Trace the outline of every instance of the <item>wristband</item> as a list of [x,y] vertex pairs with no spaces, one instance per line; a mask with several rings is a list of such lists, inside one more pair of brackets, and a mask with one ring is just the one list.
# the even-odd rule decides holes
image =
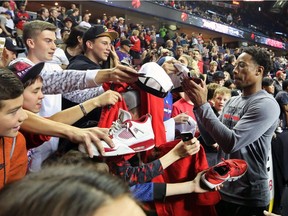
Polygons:
[[79,106],[84,116],[87,116],[87,113],[82,103],[80,103]]

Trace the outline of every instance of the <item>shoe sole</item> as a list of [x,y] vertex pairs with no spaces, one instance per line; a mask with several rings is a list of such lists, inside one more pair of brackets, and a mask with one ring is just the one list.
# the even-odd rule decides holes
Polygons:
[[227,181],[232,182],[237,180],[243,176],[247,171],[247,168],[244,173],[239,176],[231,177],[230,176],[225,179],[222,180],[224,181],[218,184],[213,184],[206,180],[205,175],[206,177],[206,173],[205,173],[201,176],[201,180],[204,184],[205,182],[205,185],[211,189],[214,189],[215,187],[220,185]]
[[123,155],[127,154],[140,152],[149,150],[153,148],[154,148],[155,144],[154,139],[149,139],[151,140],[146,140],[146,141],[135,144],[129,146],[122,144],[124,145],[119,145],[117,149],[109,148],[105,148],[105,156],[114,156]]
[[[105,153],[105,157],[122,155],[140,152],[145,151],[147,151],[153,148],[154,148],[155,144],[154,139],[150,139],[143,142],[137,143],[129,146],[122,144],[120,145],[116,148],[104,148]],[[82,153],[87,153],[86,149],[84,145],[79,145],[78,147],[79,151],[84,152]],[[96,156],[101,156],[95,146],[93,149],[93,155]]]

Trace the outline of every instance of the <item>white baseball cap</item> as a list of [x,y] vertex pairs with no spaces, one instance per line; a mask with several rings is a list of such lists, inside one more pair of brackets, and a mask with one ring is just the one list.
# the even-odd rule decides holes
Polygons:
[[161,98],[164,98],[173,87],[173,84],[170,78],[163,68],[156,63],[154,62],[150,62],[143,64],[139,71],[139,73],[143,74],[143,76],[139,77],[137,82],[136,83],[139,87],[145,91],[154,95]]

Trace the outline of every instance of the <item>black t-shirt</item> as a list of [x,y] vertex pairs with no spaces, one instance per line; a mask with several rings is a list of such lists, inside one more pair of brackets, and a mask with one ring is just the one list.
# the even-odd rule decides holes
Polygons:
[[[84,55],[81,54],[71,58],[68,66],[67,69],[83,70],[102,69],[101,66],[92,61]],[[98,121],[99,121],[101,113],[101,108],[97,108],[92,111],[86,116],[83,117],[75,123],[72,125],[79,127],[86,127],[86,125],[94,121],[96,125]],[[78,104],[62,97],[62,110],[69,108],[76,105]]]

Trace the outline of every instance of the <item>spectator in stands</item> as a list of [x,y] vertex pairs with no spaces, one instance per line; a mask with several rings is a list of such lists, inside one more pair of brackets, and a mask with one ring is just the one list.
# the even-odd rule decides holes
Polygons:
[[272,78],[268,77],[264,77],[262,81],[262,89],[265,90],[270,94],[274,96],[275,91],[274,80]]
[[139,36],[139,31],[137,30],[133,30],[131,36],[130,35],[130,40],[133,45],[130,49],[130,55],[131,55],[133,59],[138,59],[142,58],[140,56],[141,48],[141,44],[140,40],[138,36]]
[[61,29],[61,34],[62,42],[61,40],[62,43],[58,46],[60,47],[64,44],[64,40],[65,42],[69,36],[69,35],[71,31],[67,29]]
[[[229,57],[231,54],[231,52],[229,48],[225,48],[224,54],[224,58],[225,62],[227,62]],[[236,56],[235,55],[235,57],[236,57]]]
[[64,27],[63,23],[58,18],[59,13],[56,7],[51,7],[49,10],[49,17],[47,21],[47,22],[52,23],[55,27],[56,25],[56,37],[57,39],[61,39],[61,29],[65,28]]
[[74,9],[76,9],[76,5],[75,4],[71,4],[70,7],[71,8],[66,11],[66,15],[69,16],[72,14]]
[[232,25],[233,24],[233,20],[232,13],[230,13],[227,15],[227,19],[226,20],[229,25]]
[[[201,124],[200,131],[207,145],[217,143],[221,148],[221,157],[232,159],[244,159],[248,164],[248,170],[245,176],[232,183],[224,185],[221,190],[222,200],[215,206],[219,215],[225,216],[236,215],[234,216],[247,215],[253,215],[262,216],[270,201],[268,180],[267,165],[268,152],[271,147],[271,140],[278,123],[278,118],[280,113],[279,106],[273,97],[266,92],[262,90],[262,80],[271,69],[272,65],[270,55],[265,49],[257,47],[246,47],[236,61],[234,72],[235,76],[235,83],[237,87],[242,89],[242,96],[232,97],[226,104],[219,118],[213,113],[207,102],[207,89],[203,82],[199,85],[189,79],[184,79],[182,83],[186,93],[194,104],[194,112],[199,124]],[[261,155],[248,154],[250,151],[256,152]],[[245,139],[237,139],[240,137],[245,137]]]
[[12,34],[12,29],[7,27],[7,25],[9,21],[10,20],[11,20],[12,15],[10,11],[6,11],[4,14],[0,14],[0,26],[2,30],[2,33],[0,35],[2,37],[8,37],[12,35],[11,32]]
[[89,13],[85,13],[82,18],[82,20],[79,24],[79,26],[86,27],[86,28],[90,28],[91,26],[91,24],[89,22],[90,18],[90,14]]
[[218,53],[217,56],[218,56],[217,60],[218,66],[217,65],[217,70],[219,70],[223,71],[223,67],[225,63],[224,56],[224,54],[222,53]]
[[159,54],[157,50],[158,49],[149,49],[144,51],[145,55],[146,56],[142,55],[145,58],[142,60],[142,64],[144,64],[148,62],[156,62],[159,58],[160,55]]
[[150,29],[146,29],[146,32],[144,37],[145,39],[145,48],[148,48],[150,46],[151,42],[151,33]]
[[283,70],[283,68],[280,61],[280,58],[276,56],[274,56],[273,59],[273,73],[274,71],[275,75],[278,70]]
[[213,82],[213,76],[214,74],[217,70],[218,63],[215,61],[211,61],[209,64],[209,70],[207,71],[206,80],[206,84],[210,84],[209,83]]
[[15,16],[13,8],[12,10],[9,3],[9,0],[5,0],[3,1],[2,2],[2,6],[0,8],[0,14],[2,14],[8,11],[11,13],[11,19],[13,20]]
[[[17,6],[16,2],[13,0],[9,0],[9,6],[11,11],[16,11],[18,9]],[[27,1],[25,0],[25,4],[27,4]]]
[[[213,46],[210,51],[209,54],[209,58],[213,60],[213,56],[217,56],[218,55],[218,51],[217,47]],[[214,60],[215,62],[215,59]]]
[[126,23],[125,25],[125,19],[123,17],[119,17],[118,20],[118,22],[115,29],[118,33],[120,36],[121,37],[125,36],[126,38],[128,35],[128,27]]
[[166,48],[162,48],[161,50],[160,48],[160,54],[159,59],[161,59],[163,57],[167,56],[171,56],[171,52],[167,49]]
[[187,44],[189,47],[189,42],[190,42],[188,38],[188,35],[184,33],[183,32],[182,37],[180,43],[181,47],[182,46],[185,44]]
[[57,18],[62,22],[64,22],[65,18],[67,17],[66,12],[66,8],[64,6],[60,6],[59,8],[58,6],[58,10],[59,14]]
[[225,87],[220,87],[216,89],[213,95],[212,102],[213,100],[213,104],[212,108],[217,117],[220,115],[226,103],[231,97],[231,90]]
[[165,44],[165,48],[169,50],[172,54],[171,56],[174,57],[176,55],[175,51],[173,47],[173,41],[169,39],[170,40],[167,40]]
[[21,4],[18,11],[15,15],[15,22],[17,30],[17,34],[18,36],[22,36],[23,32],[24,24],[31,19],[30,18],[30,17],[27,11],[26,10],[26,4],[24,3],[25,4]]
[[2,3],[2,6],[0,6],[0,14],[5,13],[8,9],[9,11],[9,1],[5,0],[0,2]]
[[175,58],[177,61],[179,59],[182,54],[183,56],[183,47],[180,45],[179,44],[176,48],[176,52],[174,53],[176,53]]
[[62,48],[64,43],[64,41],[66,41],[69,36],[69,35],[71,31],[67,29],[61,29],[61,34],[62,42],[61,40],[59,45],[58,43],[58,47]]
[[48,20],[49,16],[49,12],[47,8],[45,7],[41,7],[39,11],[38,12],[37,20],[46,21]]
[[147,50],[147,45],[145,39],[145,32],[141,30],[138,31],[140,32],[138,37],[140,41],[140,46],[141,50],[140,48],[141,52],[140,50],[140,56],[145,50],[146,48]]
[[235,89],[236,89],[236,87],[233,80],[231,79],[225,81],[223,86],[232,90]]
[[236,17],[235,22],[235,24],[239,26],[243,26],[243,22],[240,14]]
[[287,129],[288,127],[288,80],[284,80],[282,85],[283,89],[284,90],[279,91],[275,97],[279,105],[281,110],[280,119],[280,127],[282,127],[282,129]]
[[64,20],[63,25],[64,23],[64,25],[62,29],[64,29],[70,31],[71,31],[73,24],[73,22],[71,18],[70,17],[66,17]]
[[233,79],[234,77],[233,71],[236,63],[236,57],[233,55],[229,55],[228,58],[227,62],[224,66],[223,69],[229,73],[231,78]]
[[189,45],[193,48],[195,48],[199,49],[199,46],[197,38],[195,32],[192,32],[191,37],[191,45]]
[[182,46],[183,50],[183,54],[188,54],[189,46],[189,44],[183,44]]
[[202,57],[200,53],[199,49],[193,49],[192,58],[193,56],[193,58],[197,63],[200,73],[204,74],[202,73],[204,73],[204,66],[203,68],[204,64],[202,60]]
[[238,57],[241,53],[240,48],[235,48],[234,51],[233,55],[234,54],[237,60]]
[[101,23],[102,25],[106,25],[108,21],[107,15],[104,13],[102,17]]
[[231,79],[230,74],[226,71],[224,71],[224,78],[225,76],[224,81],[230,80],[228,79]]
[[151,30],[151,36],[150,34],[151,40],[151,41],[155,41],[156,42],[157,41],[156,32],[157,31]]
[[204,40],[202,33],[200,33],[202,32],[198,33],[197,39],[198,43],[198,46],[201,53],[203,52],[203,48]]
[[168,29],[164,26],[166,25],[161,25],[163,26],[159,29],[159,33],[161,38],[165,38],[168,31]]
[[223,71],[216,71],[212,76],[212,82],[219,84],[221,86],[223,86],[225,81],[225,76]]
[[15,60],[17,56],[19,53],[23,53],[25,50],[25,48],[18,47],[16,41],[13,39],[7,37],[5,40],[5,43],[2,55],[2,59],[1,60],[3,65],[1,66],[3,67],[7,67],[10,63],[11,61]]
[[130,41],[131,40],[125,39],[121,41],[120,42],[120,47],[116,52],[121,63],[127,63],[127,65],[132,66],[132,61],[131,57],[129,53],[130,53],[130,48],[132,45]]
[[155,62],[159,57],[157,45],[157,42],[155,41],[151,41],[149,46],[148,47],[148,48],[143,51],[141,56],[142,64],[144,64],[144,63],[153,61]]
[[72,14],[68,16],[67,17],[71,18],[73,25],[73,26],[77,26],[79,23],[79,10],[80,9],[77,8],[73,9]]
[[274,83],[275,91],[274,96],[276,96],[278,92],[279,92],[284,89],[282,89],[282,84],[283,82],[286,78],[286,73],[281,70],[279,70],[276,72],[276,76],[272,79],[274,79]]
[[191,70],[195,64],[196,63],[191,56],[190,56],[186,54],[182,54],[178,59],[179,63],[180,62]]
[[181,43],[182,37],[178,35],[175,39],[171,40],[173,41],[173,47],[176,51],[177,46],[181,46]]
[[83,35],[87,30],[87,28],[78,26],[74,27],[73,27],[69,35],[69,36],[64,42],[63,46],[60,47],[65,51],[65,53],[69,61],[72,57],[73,57],[83,53]]

